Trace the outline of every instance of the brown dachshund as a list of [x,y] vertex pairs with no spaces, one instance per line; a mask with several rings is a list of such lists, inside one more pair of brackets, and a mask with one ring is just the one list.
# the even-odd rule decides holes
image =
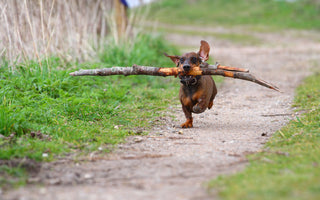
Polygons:
[[[187,119],[185,123],[181,124],[181,128],[189,128],[193,127],[193,122],[192,113],[196,113],[196,114],[204,112],[206,108],[210,109],[213,105],[213,101],[217,93],[217,89],[214,81],[210,75],[196,76],[188,76],[183,74],[179,74],[181,85],[179,93],[180,101],[182,105],[182,108],[186,118]],[[200,68],[200,64],[208,60],[209,56],[210,47],[207,42],[202,40],[201,43],[200,49],[198,53],[192,52],[183,54],[182,56],[171,56],[164,54],[171,59],[176,65],[178,67],[186,73],[194,68]]]

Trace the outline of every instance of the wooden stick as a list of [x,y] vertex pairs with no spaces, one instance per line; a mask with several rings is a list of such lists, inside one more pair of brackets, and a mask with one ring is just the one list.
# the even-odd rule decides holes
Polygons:
[[[71,76],[99,76],[122,75],[126,75],[124,76],[133,75],[141,75],[164,76],[176,76],[180,73],[184,73],[182,69],[176,68],[162,68],[147,66],[143,66],[135,65],[135,64],[131,67],[121,67],[115,66],[111,68],[94,69],[82,70],[70,73]],[[210,65],[207,63],[203,63],[200,67],[184,75],[202,75],[201,72],[204,69],[208,69],[206,70],[212,71],[213,75],[221,75],[219,74],[215,74],[214,70],[219,69],[228,71],[245,72],[249,72],[249,70],[247,69],[238,68],[226,66],[222,66],[219,64],[214,65]],[[206,72],[209,73],[211,72]]]
[[217,69],[221,69],[231,71],[245,72],[249,72],[249,70],[247,69],[238,68],[227,66],[223,66],[219,65],[218,64]]
[[222,66],[218,63],[215,64],[217,65],[210,65],[207,63],[202,63],[200,66],[200,68],[206,68],[215,69],[219,69],[231,71],[244,72],[249,72],[249,70],[247,69],[239,68],[228,66]]
[[192,68],[192,70],[186,73],[182,69],[178,68],[161,68],[148,66],[144,66],[134,65],[131,67],[117,67],[117,66],[110,68],[96,69],[92,69],[82,70],[70,73],[71,76],[99,76],[122,75],[126,76],[131,75],[142,75],[161,76],[165,77],[166,76],[173,76],[177,77],[179,75],[190,75],[195,76],[200,75],[216,75],[233,78],[245,80],[253,82],[263,86],[280,92],[279,88],[263,80],[257,78],[248,72],[249,70],[245,69],[223,66],[218,65],[220,64],[212,65],[206,64],[196,68]]
[[126,76],[131,75],[141,75],[162,76],[177,76],[179,71],[178,68],[160,68],[156,67],[146,66],[133,65],[132,67],[121,67],[115,66],[111,68],[94,69],[82,70],[70,73],[71,76],[103,76],[118,75],[122,75]]

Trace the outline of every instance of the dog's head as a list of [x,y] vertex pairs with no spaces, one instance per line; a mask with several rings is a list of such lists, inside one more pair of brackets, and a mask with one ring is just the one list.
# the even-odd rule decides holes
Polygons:
[[167,55],[165,52],[165,56],[169,57],[176,65],[178,67],[184,72],[187,73],[191,71],[196,68],[199,68],[201,63],[208,60],[209,59],[209,55],[210,47],[208,43],[202,39],[200,49],[198,53],[192,52],[186,53],[181,56],[173,56]]

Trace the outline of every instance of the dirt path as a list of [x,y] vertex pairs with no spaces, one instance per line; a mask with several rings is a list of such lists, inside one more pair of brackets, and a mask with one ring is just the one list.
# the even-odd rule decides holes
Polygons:
[[[211,44],[220,44],[213,47],[212,52],[216,60],[222,63],[241,67],[244,62],[254,74],[279,86],[284,93],[278,93],[249,82],[227,79],[219,89],[213,109],[202,114],[195,116],[193,129],[183,129],[176,128],[184,119],[182,112],[179,104],[167,110],[177,116],[178,121],[167,120],[167,126],[155,128],[149,135],[129,138],[128,143],[120,145],[115,152],[103,158],[91,155],[92,159],[84,162],[71,162],[67,160],[60,160],[54,163],[44,164],[39,174],[34,177],[29,181],[42,182],[43,186],[31,184],[24,188],[7,192],[3,195],[3,199],[46,199],[50,200],[63,199],[131,199],[207,199],[214,198],[205,191],[204,183],[209,180],[221,174],[230,173],[243,169],[246,164],[245,154],[259,151],[271,135],[289,121],[295,114],[290,106],[294,95],[294,89],[309,72],[308,67],[319,65],[320,49],[320,39],[312,32],[293,32],[281,33],[251,33],[264,40],[262,45],[241,47],[236,44],[229,43],[210,37],[201,38],[196,36],[168,35],[168,39],[181,45],[188,46],[194,46],[193,50],[198,50],[200,39],[205,39]],[[224,31],[235,31],[231,30],[224,29]]]

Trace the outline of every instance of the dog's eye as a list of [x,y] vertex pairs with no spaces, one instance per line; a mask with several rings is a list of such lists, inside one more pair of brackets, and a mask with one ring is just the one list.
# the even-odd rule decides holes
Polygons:
[[180,58],[180,63],[184,63],[185,59],[186,58]]
[[199,60],[195,57],[191,57],[190,60],[192,64],[197,64],[197,60]]

